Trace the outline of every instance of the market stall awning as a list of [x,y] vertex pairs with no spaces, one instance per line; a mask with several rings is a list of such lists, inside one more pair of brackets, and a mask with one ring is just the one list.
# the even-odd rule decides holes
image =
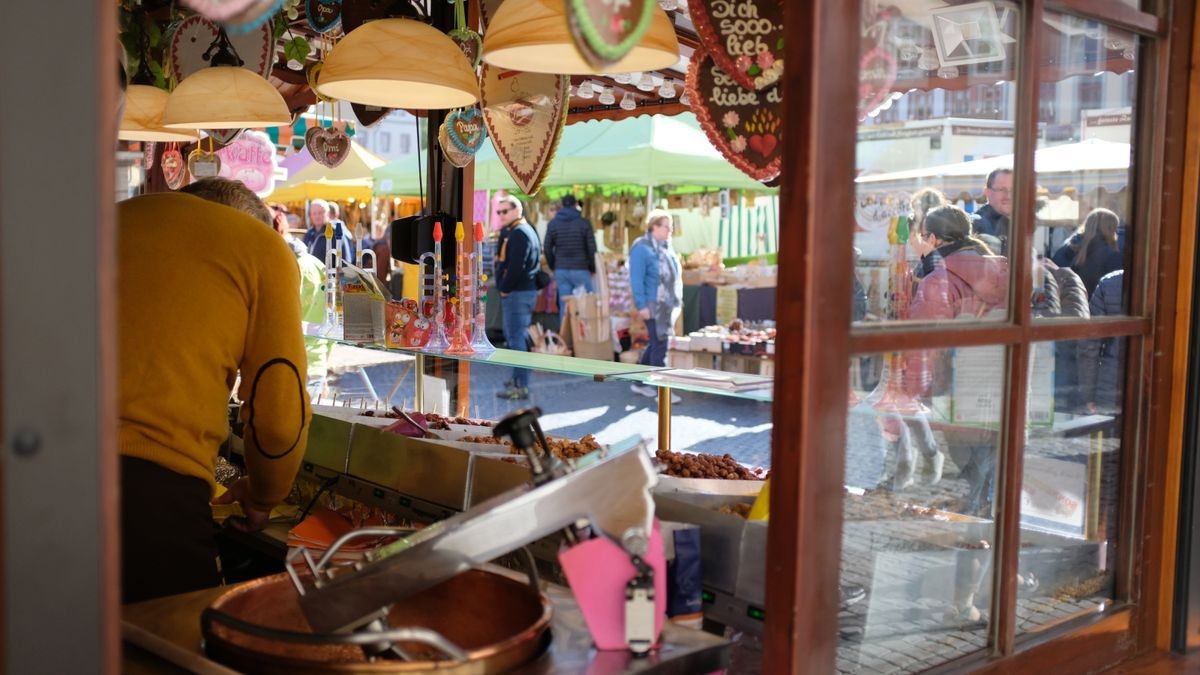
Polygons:
[[[547,187],[579,185],[643,186],[698,186],[772,192],[773,190],[747,176],[728,162],[709,141],[690,112],[674,116],[641,116],[617,121],[595,120],[569,125],[565,129],[552,165],[543,184]],[[497,156],[491,144],[487,142],[475,160],[475,188],[481,189],[517,191],[515,183]],[[417,184],[417,161],[414,156],[389,163],[375,172],[377,195],[413,194],[401,190]]]
[[[761,183],[747,176],[728,162],[709,141],[690,112],[674,116],[643,116],[616,121],[596,120],[570,125],[565,130],[553,163],[543,184],[548,187],[586,184],[676,186],[700,186],[768,191]],[[475,186],[482,189],[516,189],[515,184],[489,143],[476,160]]]
[[[1090,139],[1085,141],[1042,148],[1035,152],[1035,165],[1038,185],[1054,194],[1069,190],[1085,192],[1100,188],[1113,193],[1124,189],[1130,177],[1131,144]],[[982,196],[986,175],[996,168],[1012,168],[1015,156],[1007,154],[973,161],[860,177],[856,179],[859,194],[885,194],[897,191],[913,191],[925,187],[936,187],[952,198]]]
[[314,161],[303,167],[284,184],[279,186],[266,198],[270,201],[281,202],[297,202],[315,199],[368,201],[372,195],[373,171],[385,164],[384,160],[373,154],[352,140],[347,158],[338,167],[330,168]]

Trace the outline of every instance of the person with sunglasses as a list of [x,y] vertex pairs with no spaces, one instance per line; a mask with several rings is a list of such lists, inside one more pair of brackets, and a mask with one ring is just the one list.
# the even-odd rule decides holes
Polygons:
[[[538,292],[536,276],[540,268],[540,246],[537,234],[524,218],[521,202],[515,197],[508,195],[501,198],[496,212],[503,223],[496,262],[496,287],[500,293],[504,337],[509,350],[528,351],[527,337]],[[529,370],[514,367],[511,379],[497,396],[509,400],[526,400],[529,396]]]

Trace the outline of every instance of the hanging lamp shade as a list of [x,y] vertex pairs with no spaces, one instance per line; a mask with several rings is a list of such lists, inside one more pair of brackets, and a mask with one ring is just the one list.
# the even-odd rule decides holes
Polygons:
[[248,69],[234,66],[213,66],[199,70],[183,79],[170,95],[163,113],[163,126],[169,128],[211,129],[215,130],[272,127],[292,124],[292,117],[281,95],[266,79]]
[[122,140],[139,141],[185,142],[195,140],[198,136],[197,131],[184,129],[167,129],[162,126],[162,117],[169,93],[152,85],[131,84],[126,89],[123,115],[120,124],[118,138]]
[[446,35],[422,22],[408,19],[389,18],[371,21],[353,30],[335,45],[326,58],[317,77],[317,92],[328,98],[381,107],[431,110],[471,106],[479,100],[478,83],[475,71],[460,48]]
[[563,0],[505,0],[496,11],[487,28],[483,44],[483,60],[495,67],[529,72],[584,75],[605,72],[610,73],[659,70],[674,65],[679,59],[679,45],[672,22],[661,9],[655,8],[648,28],[642,39],[617,63],[601,71],[591,66],[579,52],[570,34]]

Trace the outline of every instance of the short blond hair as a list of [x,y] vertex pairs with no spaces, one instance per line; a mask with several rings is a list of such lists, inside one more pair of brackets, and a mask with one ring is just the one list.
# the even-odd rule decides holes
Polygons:
[[648,233],[654,226],[657,222],[664,219],[673,224],[673,217],[670,212],[664,209],[652,209],[647,215],[645,223],[645,228]]
[[261,221],[275,229],[275,219],[271,212],[257,195],[241,182],[221,177],[206,177],[198,180],[180,189],[181,192],[236,209]]

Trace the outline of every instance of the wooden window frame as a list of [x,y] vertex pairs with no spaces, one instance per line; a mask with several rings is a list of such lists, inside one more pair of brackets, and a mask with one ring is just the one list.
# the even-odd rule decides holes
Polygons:
[[[949,327],[935,332],[909,326],[849,327],[853,229],[836,225],[852,221],[857,82],[845,65],[858,63],[859,1],[823,0],[786,4],[788,70],[784,74],[786,118],[796,123],[783,138],[782,211],[791,215],[780,237],[780,259],[799,263],[780,266],[777,296],[778,343],[772,466],[772,526],[769,530],[764,672],[832,672],[836,657],[845,435],[846,370],[850,355],[926,347],[1007,345],[1006,414],[997,473],[996,568],[988,649],[938,667],[937,671],[997,672],[1017,667],[1092,669],[1118,662],[1164,642],[1164,605],[1169,608],[1168,560],[1173,558],[1172,486],[1178,482],[1178,451],[1150,453],[1148,447],[1169,447],[1175,389],[1171,370],[1181,335],[1175,309],[1188,301],[1175,281],[1191,270],[1191,254],[1178,248],[1195,235],[1182,232],[1184,142],[1194,0],[1158,0],[1154,13],[1140,11],[1118,0],[1025,0],[1022,4],[1022,50],[1018,64],[1015,171],[1013,251],[1031,251],[1036,180],[1033,165],[1039,111],[1039,33],[1046,12],[1061,12],[1095,20],[1139,34],[1133,213],[1131,279],[1126,288],[1130,316],[1091,320],[1033,320],[1028,302],[1012,302],[1008,321]],[[1019,515],[1029,357],[1033,342],[1128,337],[1119,522],[1121,560],[1116,580],[1116,608],[1077,617],[1036,633],[1016,636],[1016,574],[1020,538]],[[1031,255],[1011,258],[1012,298],[1028,298],[1032,290]],[[1195,205],[1185,212],[1195,222]],[[1151,494],[1166,481],[1168,490]]]

